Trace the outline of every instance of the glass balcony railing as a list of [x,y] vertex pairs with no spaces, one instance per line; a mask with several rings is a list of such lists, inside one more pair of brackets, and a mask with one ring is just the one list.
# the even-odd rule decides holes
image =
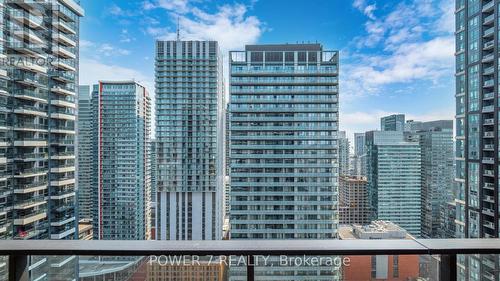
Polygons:
[[[112,241],[86,241],[64,240],[58,241],[8,240],[0,240],[0,256],[9,265],[3,274],[9,274],[10,280],[19,280],[28,270],[33,277],[45,275],[51,276],[50,280],[161,280],[290,280],[422,280],[445,281],[458,280],[466,271],[475,269],[472,259],[481,259],[485,268],[479,274],[496,281],[500,274],[495,270],[500,250],[500,244],[497,240],[487,239],[451,239],[429,240],[402,239],[397,240],[369,240],[279,240],[199,241]],[[37,272],[34,266],[30,266],[30,260],[51,265],[39,267]],[[20,240],[28,234],[28,230],[19,230]],[[60,232],[72,230],[63,224]],[[40,227],[27,229],[31,231],[45,231]],[[154,279],[145,279],[144,276],[155,277]],[[70,266],[53,266],[66,264]]]

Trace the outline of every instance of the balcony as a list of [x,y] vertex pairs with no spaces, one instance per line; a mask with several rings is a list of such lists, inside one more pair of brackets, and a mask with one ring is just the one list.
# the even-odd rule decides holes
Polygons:
[[74,99],[72,96],[52,96],[51,99],[51,105],[57,106],[60,107],[76,108],[76,107]]
[[483,25],[493,24],[491,23],[493,23],[495,18],[494,15],[495,14],[492,14],[488,16],[483,19]]
[[493,210],[489,208],[484,207],[482,210],[482,213],[489,216],[494,217],[495,215],[495,214],[494,210]]
[[58,59],[54,61],[53,60],[52,65],[56,68],[62,70],[75,72],[76,70],[76,65],[73,59]]
[[60,43],[66,46],[72,47],[76,47],[76,44],[75,37],[72,35],[60,33],[53,33],[52,35],[52,39],[55,41]]
[[76,48],[63,46],[61,45],[56,46],[52,47],[52,52],[57,55],[63,58],[69,58],[74,59],[76,58],[75,49]]
[[483,75],[492,75],[494,71],[494,67],[492,66],[490,67],[484,68],[483,71]]
[[15,190],[14,188],[14,193],[17,194],[24,194],[36,192],[38,191],[47,189],[47,182],[45,181],[36,181],[38,182],[34,182],[27,184],[26,184],[17,185]]
[[489,88],[493,87],[495,82],[494,83],[494,79],[492,79],[484,81],[483,86],[483,88]]
[[493,10],[494,6],[494,1],[492,0],[491,1],[483,5],[482,12],[489,12]]
[[489,113],[494,111],[494,106],[492,105],[488,105],[490,106],[483,106],[482,111],[484,113]]
[[485,189],[494,190],[494,186],[496,186],[492,183],[484,183],[484,187]]
[[57,28],[59,30],[65,33],[72,34],[76,34],[76,30],[75,32],[76,27],[74,23],[66,22],[59,20],[60,21],[55,21],[53,22],[53,26]]
[[43,117],[47,117],[47,114],[44,109],[37,107],[25,105],[19,105],[14,109],[14,113],[18,114],[27,115],[31,115]]
[[53,86],[51,89],[52,92],[63,95],[67,95],[74,96],[75,94],[75,90],[74,88],[59,86]]
[[20,89],[18,90],[14,90],[13,93],[14,97],[19,98],[48,103],[47,102],[48,96],[46,92],[37,91],[25,89]]
[[483,50],[488,50],[493,48],[494,46],[494,41],[492,40],[490,41],[489,41],[483,44]]
[[487,54],[489,55],[485,55],[482,60],[483,64],[484,63],[492,62],[494,58],[494,55],[492,54]]
[[44,175],[48,172],[48,169],[43,167],[34,167],[36,168],[18,169],[14,176],[16,178],[24,178],[37,176]]
[[[342,262],[336,265],[326,266],[331,271],[346,272],[350,270],[357,270],[366,265],[359,259],[366,255],[369,268],[371,256],[382,255],[399,255],[401,259],[405,256],[411,256],[416,257],[411,260],[419,264],[419,257],[427,257],[435,264],[437,271],[434,277],[426,280],[434,280],[445,281],[457,280],[457,255],[487,254],[494,255],[500,254],[500,244],[498,239],[420,239],[416,240],[384,240],[382,244],[380,240],[264,240],[192,241],[92,241],[64,240],[58,241],[50,240],[42,242],[31,240],[0,240],[0,254],[9,258],[10,280],[21,280],[22,276],[26,273],[29,256],[57,256],[64,260],[68,256],[114,256],[123,263],[114,262],[123,270],[127,268],[122,261],[135,260],[146,266],[158,266],[157,270],[168,272],[180,268],[167,265],[161,267],[160,256],[164,259],[187,256],[188,260],[187,266],[200,266],[200,263],[188,263],[200,257],[207,256],[210,260],[233,257],[240,263],[231,265],[241,269],[238,273],[239,277],[245,280],[251,281],[261,278],[272,265],[268,259],[271,255],[287,261],[291,256],[303,257],[316,260],[320,257],[338,257],[340,261],[348,260],[349,264]],[[275,275],[288,270],[304,270],[306,266],[292,263],[275,267]],[[216,268],[220,270],[227,270],[228,264],[216,262]],[[94,264],[100,269],[100,264],[106,264],[106,260],[96,259]],[[86,258],[83,263],[88,265],[92,258]],[[407,279],[417,280],[421,276],[415,276]],[[137,266],[132,268],[132,273],[142,266]],[[107,268],[104,272],[117,273]],[[112,278],[106,278],[106,280],[119,280]],[[344,276],[343,280],[351,280]],[[416,264],[406,264],[410,267]],[[80,268],[80,273],[86,272]],[[437,256],[432,260],[431,255]],[[196,271],[196,267],[190,270]]]
[[40,210],[42,211],[37,211],[26,215],[20,216],[14,219],[14,225],[26,225],[43,219],[47,217],[47,214],[45,210]]
[[482,163],[487,164],[494,164],[494,160],[496,160],[492,157],[483,157],[482,162]]
[[489,100],[494,99],[494,92],[486,92],[488,93],[484,93],[483,96],[483,100]]
[[484,138],[493,138],[494,136],[494,132],[484,132]]
[[492,28],[487,28],[489,29],[484,30],[483,34],[483,38],[487,38],[493,36],[494,34],[494,27],[490,27]]
[[47,146],[47,139],[41,138],[25,138],[21,140],[15,140],[14,142],[14,146],[30,147]]
[[483,198],[483,200],[490,203],[494,203],[494,197],[492,196],[484,195]]
[[73,82],[75,79],[75,74],[74,72],[66,71],[53,71],[49,73],[53,79],[57,80],[61,82],[66,83]]
[[484,119],[483,125],[494,125],[494,119],[492,118],[487,118],[489,119]]

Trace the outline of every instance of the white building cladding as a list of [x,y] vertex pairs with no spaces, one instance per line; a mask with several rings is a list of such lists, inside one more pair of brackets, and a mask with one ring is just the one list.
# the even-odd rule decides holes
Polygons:
[[157,224],[156,235],[158,240],[199,240],[222,239],[222,234],[224,165],[223,167],[224,149],[223,145],[224,133],[224,123],[222,58],[217,41],[172,41],[156,41],[156,127],[157,149]]
[[321,44],[285,44],[281,45],[247,45],[244,51],[230,51],[230,147],[231,191],[230,209],[231,239],[329,239],[337,236],[338,213],[338,145],[337,141],[338,123],[338,51],[323,51]]

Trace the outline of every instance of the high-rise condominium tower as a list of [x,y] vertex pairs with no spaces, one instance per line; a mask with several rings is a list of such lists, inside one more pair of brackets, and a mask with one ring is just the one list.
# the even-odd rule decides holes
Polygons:
[[338,51],[324,51],[320,44],[284,44],[280,45],[247,45],[244,51],[230,51],[230,131],[231,206],[230,211],[231,239],[330,239],[337,236],[338,213],[337,199],[338,177]]
[[405,115],[403,114],[393,114],[395,115],[391,115],[384,117],[381,118],[381,131],[404,131],[405,125]]
[[[78,59],[79,19],[84,12],[77,2],[70,0],[51,1],[0,1],[0,21],[2,28],[0,32],[0,58],[2,62],[0,72],[0,239],[72,239],[76,237],[75,188],[75,100],[78,82]],[[31,269],[35,271],[37,267],[44,263],[35,259]],[[53,257],[48,263],[55,264],[61,261]],[[74,265],[74,260],[64,264],[70,267]],[[39,277],[34,272],[31,277],[35,279]]]
[[418,142],[412,141],[406,141],[402,131],[371,131],[366,133],[367,173],[368,187],[372,219],[387,220],[393,222],[406,230],[414,236],[418,237],[421,233],[421,150]]
[[223,196],[224,167],[223,163],[224,153],[224,117],[223,113],[224,94],[222,74],[222,59],[218,44],[214,41],[156,41],[156,110],[157,170],[157,222],[156,237],[160,240],[206,240],[222,238]]
[[339,184],[339,209],[340,213],[339,218],[339,223],[343,225],[346,224],[348,225],[355,224],[365,225],[370,223],[370,213],[367,182],[366,178],[354,176],[344,176],[340,175]]
[[338,136],[339,150],[339,175],[342,176],[347,176],[349,173],[349,168],[350,164],[349,161],[350,143],[345,131],[340,131]]
[[0,203],[1,215],[0,223],[1,237],[9,239],[66,239],[75,237],[75,107],[76,88],[78,77],[78,43],[79,17],[83,15],[83,10],[75,1],[5,1],[2,5],[2,45],[0,57],[7,58],[17,58],[14,62],[2,65],[0,76],[1,85],[0,96],[2,101],[0,134],[2,139],[0,161],[1,172],[0,183],[3,198]]
[[407,129],[411,131],[404,133],[409,137],[419,142],[421,150],[422,180],[422,237],[427,238],[439,238],[443,233],[441,228],[441,224],[443,219],[442,214],[443,209],[453,198],[453,188],[454,184],[453,179],[453,120],[440,120],[439,121],[423,122],[416,122]]
[[151,109],[150,98],[146,88],[134,81],[100,81],[98,85],[94,85],[95,109],[97,113],[96,127],[97,141],[97,159],[98,167],[95,172],[98,182],[93,191],[95,205],[93,217],[93,223],[94,239],[111,240],[144,240],[150,238],[150,209],[151,189],[150,151]]
[[365,133],[355,133],[354,136],[354,155],[359,156],[365,154]]
[[79,220],[92,218],[92,186],[94,174],[93,173],[94,161],[98,160],[93,158],[95,155],[93,150],[94,138],[94,126],[97,119],[94,120],[94,115],[92,106],[91,91],[90,86],[87,85],[83,86],[79,86],[78,97],[77,131],[78,148],[77,163],[78,201],[77,199]]
[[[462,0],[456,0],[456,7],[456,118],[456,181],[458,189],[457,208],[457,237],[476,238],[499,238],[500,224],[499,151],[499,135],[498,58],[498,19],[500,15],[498,7],[498,1]],[[498,256],[475,256],[471,255],[464,258],[459,258],[459,263],[464,265],[465,270],[459,270],[459,276],[469,280],[481,280],[485,279],[498,280],[500,276],[500,272]]]

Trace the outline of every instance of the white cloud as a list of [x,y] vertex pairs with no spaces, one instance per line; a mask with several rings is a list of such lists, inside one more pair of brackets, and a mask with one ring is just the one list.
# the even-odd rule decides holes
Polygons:
[[157,8],[161,8],[174,11],[174,12],[179,13],[185,13],[189,11],[189,1],[187,0],[156,0],[154,1],[144,1],[143,4],[143,8],[147,10],[149,10]]
[[120,35],[120,42],[123,43],[129,43],[136,40],[135,38],[131,36],[127,29],[122,29]]
[[[403,2],[399,4],[386,16],[375,20],[369,19],[365,24],[365,36],[356,38],[349,51],[351,51],[347,58],[342,56],[343,72],[342,78],[343,95],[348,102],[351,98],[364,96],[370,94],[381,94],[386,86],[397,83],[407,83],[427,81],[436,83],[445,76],[453,80],[454,52],[453,21],[454,21],[452,0],[414,0],[409,3]],[[362,11],[366,5],[366,0],[355,0],[353,5]],[[380,51],[370,48],[378,46]]]
[[99,58],[102,56],[108,57],[115,56],[123,56],[130,55],[130,51],[125,49],[119,48],[109,43],[99,43],[93,42],[86,40],[81,40],[80,43],[81,50],[84,52],[87,52],[93,55],[91,56],[95,58]]
[[92,59],[84,58],[80,58],[80,69],[79,71],[80,75],[80,79],[79,83],[82,85],[91,85],[95,84],[100,80],[135,80],[146,86],[150,94],[150,96],[154,96],[154,84],[150,77],[136,70],[116,65],[110,64],[105,64],[100,61]]
[[371,4],[368,4],[366,0],[354,0],[353,5],[353,7],[359,10],[369,18],[373,20],[377,19],[376,18],[374,14],[374,12],[376,9],[376,5],[375,3]]
[[120,16],[124,14],[124,10],[117,5],[115,4],[114,4],[108,9],[109,13],[113,15]]
[[[247,16],[247,6],[240,4],[233,5],[224,5],[218,8],[217,12],[213,13],[209,13],[197,8],[191,8],[188,14],[178,15],[180,24],[180,35],[182,40],[214,40],[218,41],[224,53],[228,50],[242,48],[247,44],[255,43],[262,33],[264,28],[262,23],[256,16]],[[149,34],[163,40],[172,40],[176,38],[176,32],[165,27],[150,27],[146,28]],[[163,5],[162,7],[173,12],[177,12],[172,8],[167,8],[172,5]],[[173,13],[171,17],[175,20],[177,19]]]

